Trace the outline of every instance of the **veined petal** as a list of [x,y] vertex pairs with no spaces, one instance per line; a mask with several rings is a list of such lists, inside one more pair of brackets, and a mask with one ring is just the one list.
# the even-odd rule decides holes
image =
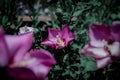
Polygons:
[[98,69],[99,68],[103,68],[112,62],[112,61],[111,57],[105,57],[107,58],[97,59],[96,60]]
[[105,48],[98,47],[94,47],[89,44],[88,44],[82,49],[81,53],[83,53],[83,54],[91,56],[95,58],[103,58],[109,56],[110,56],[109,52],[104,49]]
[[0,66],[2,66],[2,67],[7,65],[9,60],[9,53],[8,48],[6,44],[6,42],[4,38],[4,32],[2,28],[0,26]]
[[105,44],[100,41],[104,40],[109,40],[110,36],[111,38],[110,34],[110,30],[108,26],[103,24],[99,25],[97,24],[93,24],[90,26],[89,33],[90,41],[91,45],[95,46],[96,47],[103,47],[104,45]]
[[115,40],[120,41],[120,21],[116,21],[112,23],[111,30],[111,34]]
[[48,31],[49,35],[48,33],[48,39],[52,39],[56,38],[56,37],[58,34],[61,38],[61,34],[62,35],[60,30],[49,28],[48,27]]
[[10,54],[10,56],[14,56],[15,55],[14,59],[16,60],[14,61],[18,61],[22,59],[22,57],[26,54],[24,53],[28,53],[26,52],[31,48],[33,41],[33,34],[31,33],[27,34],[26,34],[15,36],[9,35],[5,36],[5,38]]
[[48,46],[50,46],[54,48],[56,48],[57,42],[57,37],[61,37],[61,35],[62,35],[60,30],[49,28],[48,29],[48,38],[41,42],[41,44]]
[[64,37],[62,37],[65,41],[67,46],[71,41],[73,41],[75,39],[75,35],[71,32],[69,26],[65,24],[65,25],[62,26],[62,36]]
[[57,42],[57,38],[53,38],[55,39],[49,39],[51,40],[47,39],[40,43],[43,45],[50,46],[54,48],[56,47]]

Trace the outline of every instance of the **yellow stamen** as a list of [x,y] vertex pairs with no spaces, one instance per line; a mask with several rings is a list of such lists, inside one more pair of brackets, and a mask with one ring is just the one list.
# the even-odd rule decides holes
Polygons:
[[21,61],[23,62],[20,62],[19,66],[26,66],[26,62],[25,61]]
[[64,41],[60,38],[57,38],[58,45],[61,46],[65,46],[65,45]]
[[57,40],[57,44],[60,46],[64,47],[65,45],[65,41],[64,43],[63,39],[60,39],[62,38],[58,35],[56,36]]

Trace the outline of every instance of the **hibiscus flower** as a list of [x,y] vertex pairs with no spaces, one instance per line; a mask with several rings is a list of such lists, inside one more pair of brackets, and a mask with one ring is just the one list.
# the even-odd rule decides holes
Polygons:
[[68,25],[63,25],[62,28],[62,30],[52,29],[53,28],[48,28],[48,34],[49,32],[48,38],[44,40],[41,44],[48,46],[50,46],[57,49],[61,49],[65,47],[72,42],[75,38],[74,34],[71,32]]
[[97,65],[98,68],[102,68],[106,66],[115,60],[119,58],[120,58],[120,22],[118,21],[114,22],[113,22],[111,26],[108,26],[104,24],[92,24],[90,27],[89,32],[90,42],[82,49],[81,53],[94,57],[96,59]]
[[[38,80],[36,79],[44,80],[51,68],[56,62],[53,56],[48,51],[41,49],[40,50],[36,49],[30,52],[28,52],[31,47],[33,43],[33,33],[28,33],[20,35],[5,35],[3,30],[1,26],[0,28],[0,68],[4,67],[8,69],[5,70],[7,70],[7,74],[11,77],[16,80],[22,80],[20,79],[29,80],[27,79],[32,80]],[[18,73],[20,74],[16,74],[16,72]]]

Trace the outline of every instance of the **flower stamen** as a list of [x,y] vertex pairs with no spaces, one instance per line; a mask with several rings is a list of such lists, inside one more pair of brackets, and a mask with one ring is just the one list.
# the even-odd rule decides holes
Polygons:
[[120,43],[118,42],[114,42],[110,43],[104,40],[103,39],[104,45],[104,47],[107,52],[109,52],[109,54],[113,54],[118,53],[120,52],[119,47],[120,49]]
[[65,43],[63,39],[61,39],[58,35],[57,38],[57,44],[60,46],[64,47],[65,45]]

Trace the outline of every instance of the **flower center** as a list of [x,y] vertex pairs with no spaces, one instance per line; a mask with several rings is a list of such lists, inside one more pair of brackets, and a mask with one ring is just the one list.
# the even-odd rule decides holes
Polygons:
[[28,65],[32,65],[36,63],[37,61],[37,59],[35,58],[28,58],[24,60],[19,63],[20,64],[18,65],[23,67]]
[[104,46],[106,51],[110,53],[111,54],[116,54],[120,53],[120,43],[116,41],[114,42],[110,42],[110,43],[104,40],[103,41],[105,45]]
[[65,46],[65,41],[58,36],[57,37],[57,44],[60,46]]
[[32,58],[31,59],[30,54],[27,53],[24,57],[23,60],[19,61],[21,62],[16,62],[10,65],[10,67],[17,67],[15,66],[19,67],[17,66],[21,67],[24,67],[28,65],[32,65],[36,63],[37,61],[37,59],[36,58]]
[[22,67],[26,66],[27,63],[25,61],[21,61],[19,64],[19,66],[23,66]]

